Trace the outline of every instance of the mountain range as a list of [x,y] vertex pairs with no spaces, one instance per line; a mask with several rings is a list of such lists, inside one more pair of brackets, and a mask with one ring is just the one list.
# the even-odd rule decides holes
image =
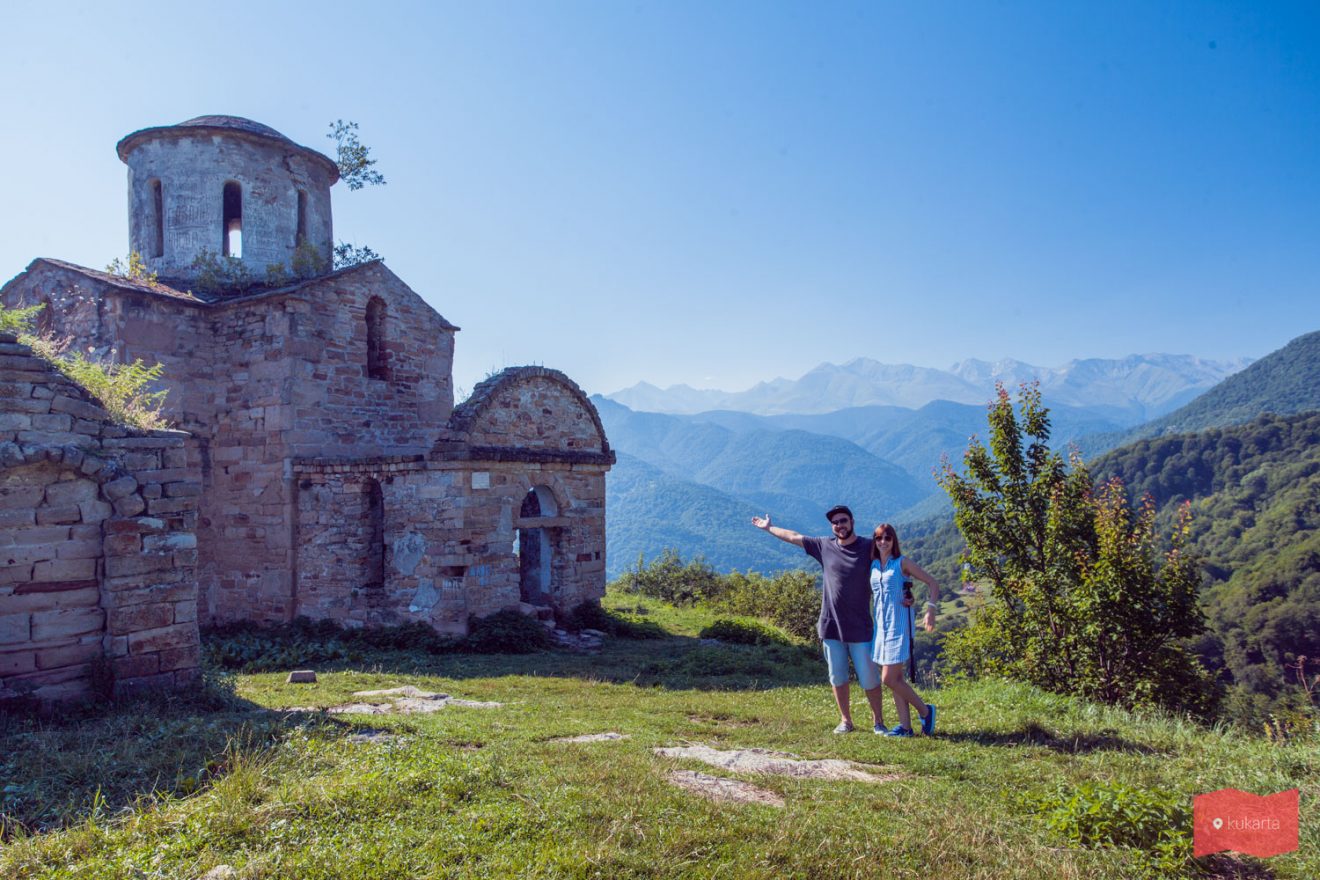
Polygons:
[[1213,361],[1186,355],[1148,354],[1116,359],[1080,359],[1052,369],[1010,359],[993,362],[967,359],[946,370],[901,364],[893,365],[861,357],[840,365],[823,363],[795,380],[778,378],[760,383],[745,391],[730,392],[675,385],[663,390],[645,381],[605,396],[634,410],[680,414],[727,410],[764,415],[789,414],[820,414],[858,407],[891,406],[916,409],[937,400],[976,405],[991,399],[996,381],[1013,389],[1024,382],[1039,381],[1047,403],[1086,407],[1126,427],[1147,421],[1181,406],[1250,363],[1250,359]]
[[[947,516],[948,502],[933,478],[943,458],[958,468],[970,435],[985,435],[985,405],[993,391],[988,387],[973,404],[939,399],[913,407],[887,404],[841,407],[831,411],[761,414],[728,408],[682,414],[637,411],[612,398],[593,397],[619,462],[607,480],[609,574],[612,578],[643,554],[650,559],[669,546],[689,558],[700,554],[719,569],[754,568],[765,571],[805,562],[796,552],[786,553],[746,523],[754,513],[771,512],[778,523],[805,532],[824,532],[819,514],[834,503],[850,503],[863,527],[885,519],[907,527],[932,517]],[[1051,374],[1055,394],[1083,400],[1089,386],[1103,403],[1095,405],[1049,401],[1054,448],[1075,445],[1087,458],[1143,437],[1243,422],[1263,412],[1290,413],[1320,409],[1320,333],[1311,333],[1235,373],[1233,363],[1216,363],[1183,356],[1139,355],[1119,361],[1077,360]],[[1011,385],[1042,373],[1020,362],[963,361],[939,381]],[[924,376],[920,367],[886,367],[861,358],[841,367],[825,365],[813,372],[816,382],[832,371],[837,388],[871,374]],[[1154,413],[1178,401],[1186,401],[1154,420],[1132,424],[1136,405]],[[1202,387],[1219,373],[1227,376],[1208,390]],[[1114,402],[1119,393],[1128,395],[1126,404]]]

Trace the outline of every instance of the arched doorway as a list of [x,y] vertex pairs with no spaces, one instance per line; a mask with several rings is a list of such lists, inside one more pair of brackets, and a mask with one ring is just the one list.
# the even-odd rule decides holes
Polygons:
[[517,533],[516,550],[519,562],[520,586],[520,601],[542,607],[551,604],[554,553],[556,543],[554,529],[536,522],[552,518],[558,515],[557,502],[548,487],[537,486],[532,488],[522,500],[519,513],[520,526]]

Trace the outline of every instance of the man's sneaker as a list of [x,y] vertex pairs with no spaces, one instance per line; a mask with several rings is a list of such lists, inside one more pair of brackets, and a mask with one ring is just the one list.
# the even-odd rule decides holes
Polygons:
[[932,704],[927,704],[928,708],[928,712],[925,718],[921,719],[921,726],[924,735],[929,736],[933,735],[935,729],[936,719],[936,707]]
[[897,724],[895,727],[888,731],[886,735],[893,737],[911,737],[914,735],[912,730]]
[[845,734],[853,732],[853,725],[849,722],[844,721],[839,724],[833,731],[834,734]]
[[873,733],[877,735],[888,735],[889,732],[882,722],[876,722],[873,726]]

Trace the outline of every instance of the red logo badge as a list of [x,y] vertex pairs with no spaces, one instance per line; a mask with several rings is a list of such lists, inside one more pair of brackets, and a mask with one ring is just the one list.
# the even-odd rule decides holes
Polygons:
[[1299,847],[1299,789],[1293,789],[1266,796],[1260,796],[1234,789],[1223,789],[1196,796],[1193,801],[1193,829],[1194,857],[1231,849],[1242,854],[1265,858],[1295,850]]

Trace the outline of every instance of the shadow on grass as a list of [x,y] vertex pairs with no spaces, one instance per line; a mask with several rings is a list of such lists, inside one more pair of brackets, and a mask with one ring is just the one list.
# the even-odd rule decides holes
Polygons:
[[265,630],[252,627],[204,634],[204,648],[213,663],[242,673],[282,673],[301,666],[323,672],[370,670],[375,673],[437,676],[456,680],[531,675],[636,684],[641,687],[707,690],[759,690],[822,682],[825,667],[816,648],[797,644],[734,644],[646,629],[644,638],[608,636],[601,650],[544,649],[527,652],[526,644],[510,637],[503,645],[509,652],[480,652],[456,646],[426,631],[412,628],[372,632],[343,632],[321,624],[302,624]]
[[1004,732],[982,732],[938,733],[938,739],[983,745],[1012,747],[1027,746],[1040,746],[1063,754],[1086,754],[1103,751],[1111,751],[1156,756],[1166,754],[1160,750],[1144,744],[1127,740],[1113,732],[1096,733],[1076,731],[1055,734],[1034,723],[1028,723],[1020,731]]
[[270,710],[210,686],[190,696],[150,696],[103,705],[69,708],[49,718],[0,713],[0,841],[75,825],[92,817],[98,821],[158,798],[184,796],[204,791],[240,764],[258,762],[294,730],[315,728],[321,736],[337,737],[353,732],[354,723],[323,716]]

